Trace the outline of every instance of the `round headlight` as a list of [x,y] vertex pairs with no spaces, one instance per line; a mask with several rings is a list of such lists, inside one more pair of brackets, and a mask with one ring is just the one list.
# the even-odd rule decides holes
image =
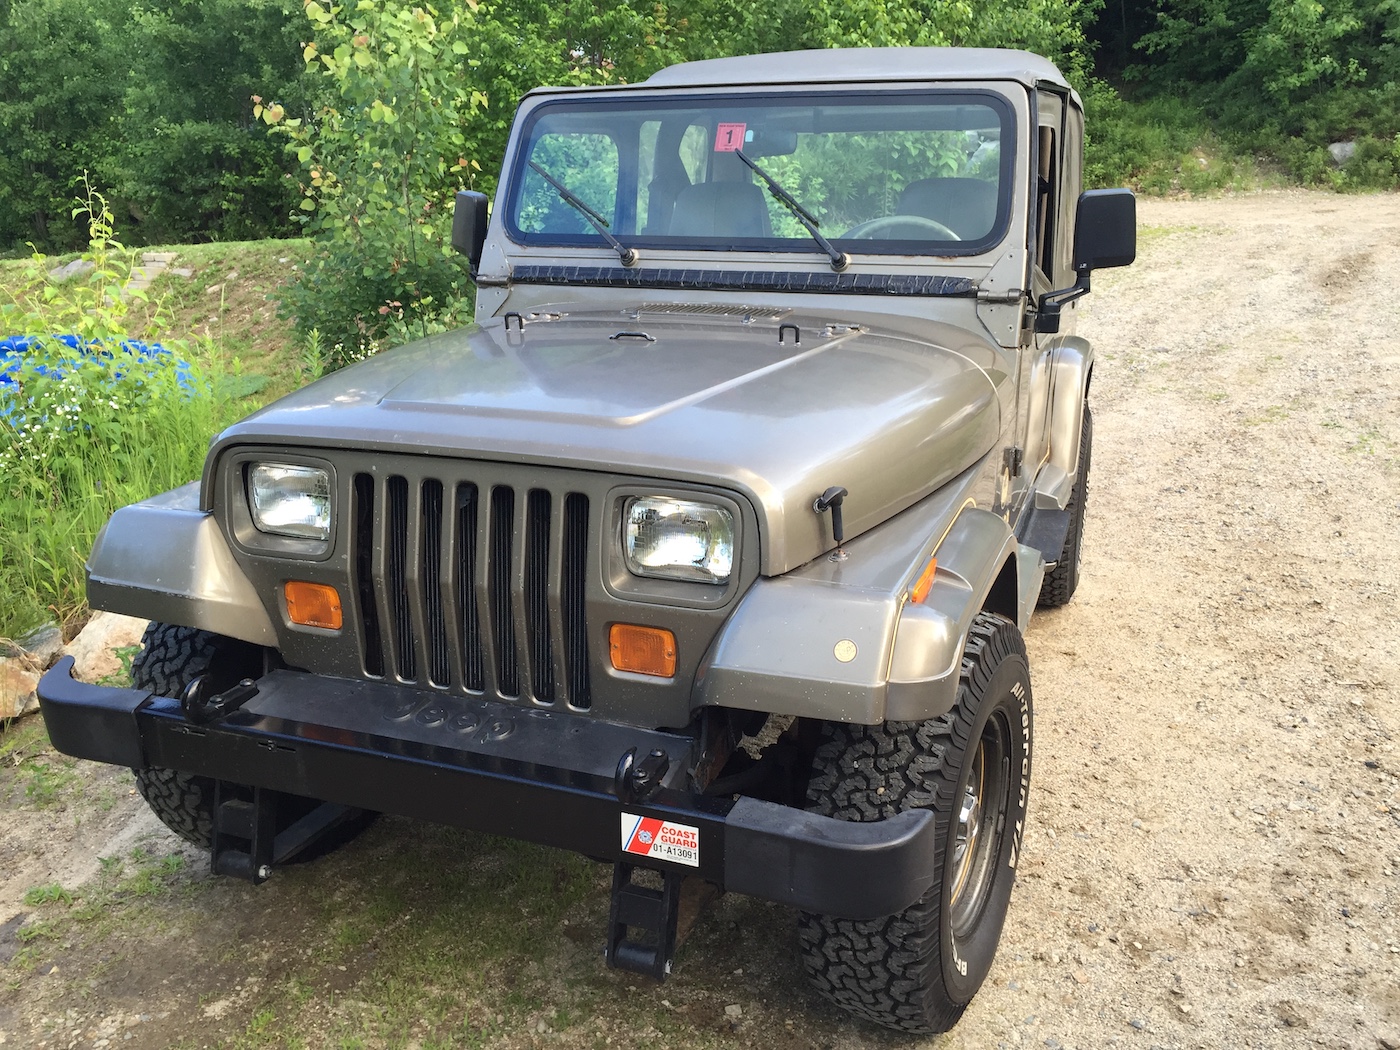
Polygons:
[[625,509],[623,545],[627,566],[635,575],[724,585],[730,579],[734,558],[734,524],[732,514],[724,508],[707,503],[664,497],[638,497],[628,500]]
[[331,498],[329,474],[326,470],[309,466],[259,463],[253,466],[249,473],[249,491],[252,516],[256,528],[264,533],[307,539],[325,540],[329,538],[331,525]]

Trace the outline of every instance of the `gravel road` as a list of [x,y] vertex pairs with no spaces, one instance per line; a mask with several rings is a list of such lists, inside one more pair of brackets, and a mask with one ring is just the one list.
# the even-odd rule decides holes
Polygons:
[[[368,940],[343,934],[363,886],[389,875],[419,909],[429,907],[443,850],[479,850],[472,864],[504,863],[516,854],[387,820],[342,854],[254,889],[211,879],[193,860],[144,905],[128,891],[113,895],[110,915],[72,919],[63,902],[24,905],[26,888],[49,882],[96,885],[103,856],[177,853],[117,772],[83,767],[46,807],[28,797],[20,779],[5,781],[12,803],[0,834],[0,1041],[12,1046],[457,1045],[493,1046],[1400,1048],[1400,195],[1353,197],[1298,191],[1187,201],[1142,201],[1139,262],[1096,278],[1078,325],[1098,352],[1092,399],[1096,414],[1083,580],[1072,604],[1037,616],[1028,632],[1038,723],[1029,828],[1002,949],[987,985],[953,1034],[916,1044],[833,1012],[801,986],[784,909],[726,897],[704,918],[664,987],[601,971],[600,944],[606,903],[586,885],[562,932],[533,929],[454,992],[468,1040],[406,1022],[387,1030],[377,988],[425,979],[392,953],[413,907],[365,906]],[[551,892],[502,888],[499,910],[519,921],[537,910],[530,893],[563,892],[570,879],[606,883],[562,867]],[[53,932],[22,939],[12,915]]]

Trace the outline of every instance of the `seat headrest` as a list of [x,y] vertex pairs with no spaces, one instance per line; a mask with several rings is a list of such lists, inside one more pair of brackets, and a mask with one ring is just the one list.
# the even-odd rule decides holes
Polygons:
[[906,186],[901,195],[898,210],[901,214],[919,215],[936,221],[950,228],[964,240],[979,240],[990,233],[995,222],[997,209],[997,186],[993,183],[973,178],[935,178],[918,180]]
[[772,234],[764,193],[757,185],[745,182],[708,182],[686,187],[677,195],[668,233],[673,236],[767,237]]

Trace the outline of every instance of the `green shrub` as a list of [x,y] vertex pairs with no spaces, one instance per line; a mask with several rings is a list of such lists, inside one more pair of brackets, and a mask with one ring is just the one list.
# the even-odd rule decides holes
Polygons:
[[257,100],[256,115],[284,130],[303,169],[301,212],[315,251],[282,301],[303,337],[316,330],[327,348],[326,364],[331,368],[368,354],[402,330],[421,335],[460,321],[468,310],[468,272],[449,245],[453,193],[480,165],[468,158],[462,122],[486,102],[465,69],[472,12],[467,7],[446,15],[398,0],[328,8],[309,0],[305,8],[316,37],[305,49],[306,62],[323,76],[328,99],[312,119],[287,118],[281,102]]
[[1112,87],[1095,80],[1084,93],[1086,108],[1086,143],[1084,179],[1086,187],[1128,185],[1149,193],[1209,193],[1258,181],[1261,176],[1251,155],[1216,134],[1200,110],[1178,97],[1157,96],[1138,101],[1125,100]]

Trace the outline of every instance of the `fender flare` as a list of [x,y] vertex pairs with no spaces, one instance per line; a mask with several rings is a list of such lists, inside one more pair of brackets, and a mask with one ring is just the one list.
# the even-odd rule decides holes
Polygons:
[[1064,336],[1050,351],[1050,379],[1049,418],[1047,424],[1048,460],[1038,473],[1035,482],[1035,506],[1047,509],[1064,509],[1077,473],[1083,410],[1091,382],[1094,363],[1094,352],[1088,340],[1078,336]]
[[87,562],[87,595],[92,608],[201,629],[262,646],[277,647],[275,629],[254,588],[236,562],[211,513],[199,508],[199,482],[195,482],[116,511],[98,536]]

